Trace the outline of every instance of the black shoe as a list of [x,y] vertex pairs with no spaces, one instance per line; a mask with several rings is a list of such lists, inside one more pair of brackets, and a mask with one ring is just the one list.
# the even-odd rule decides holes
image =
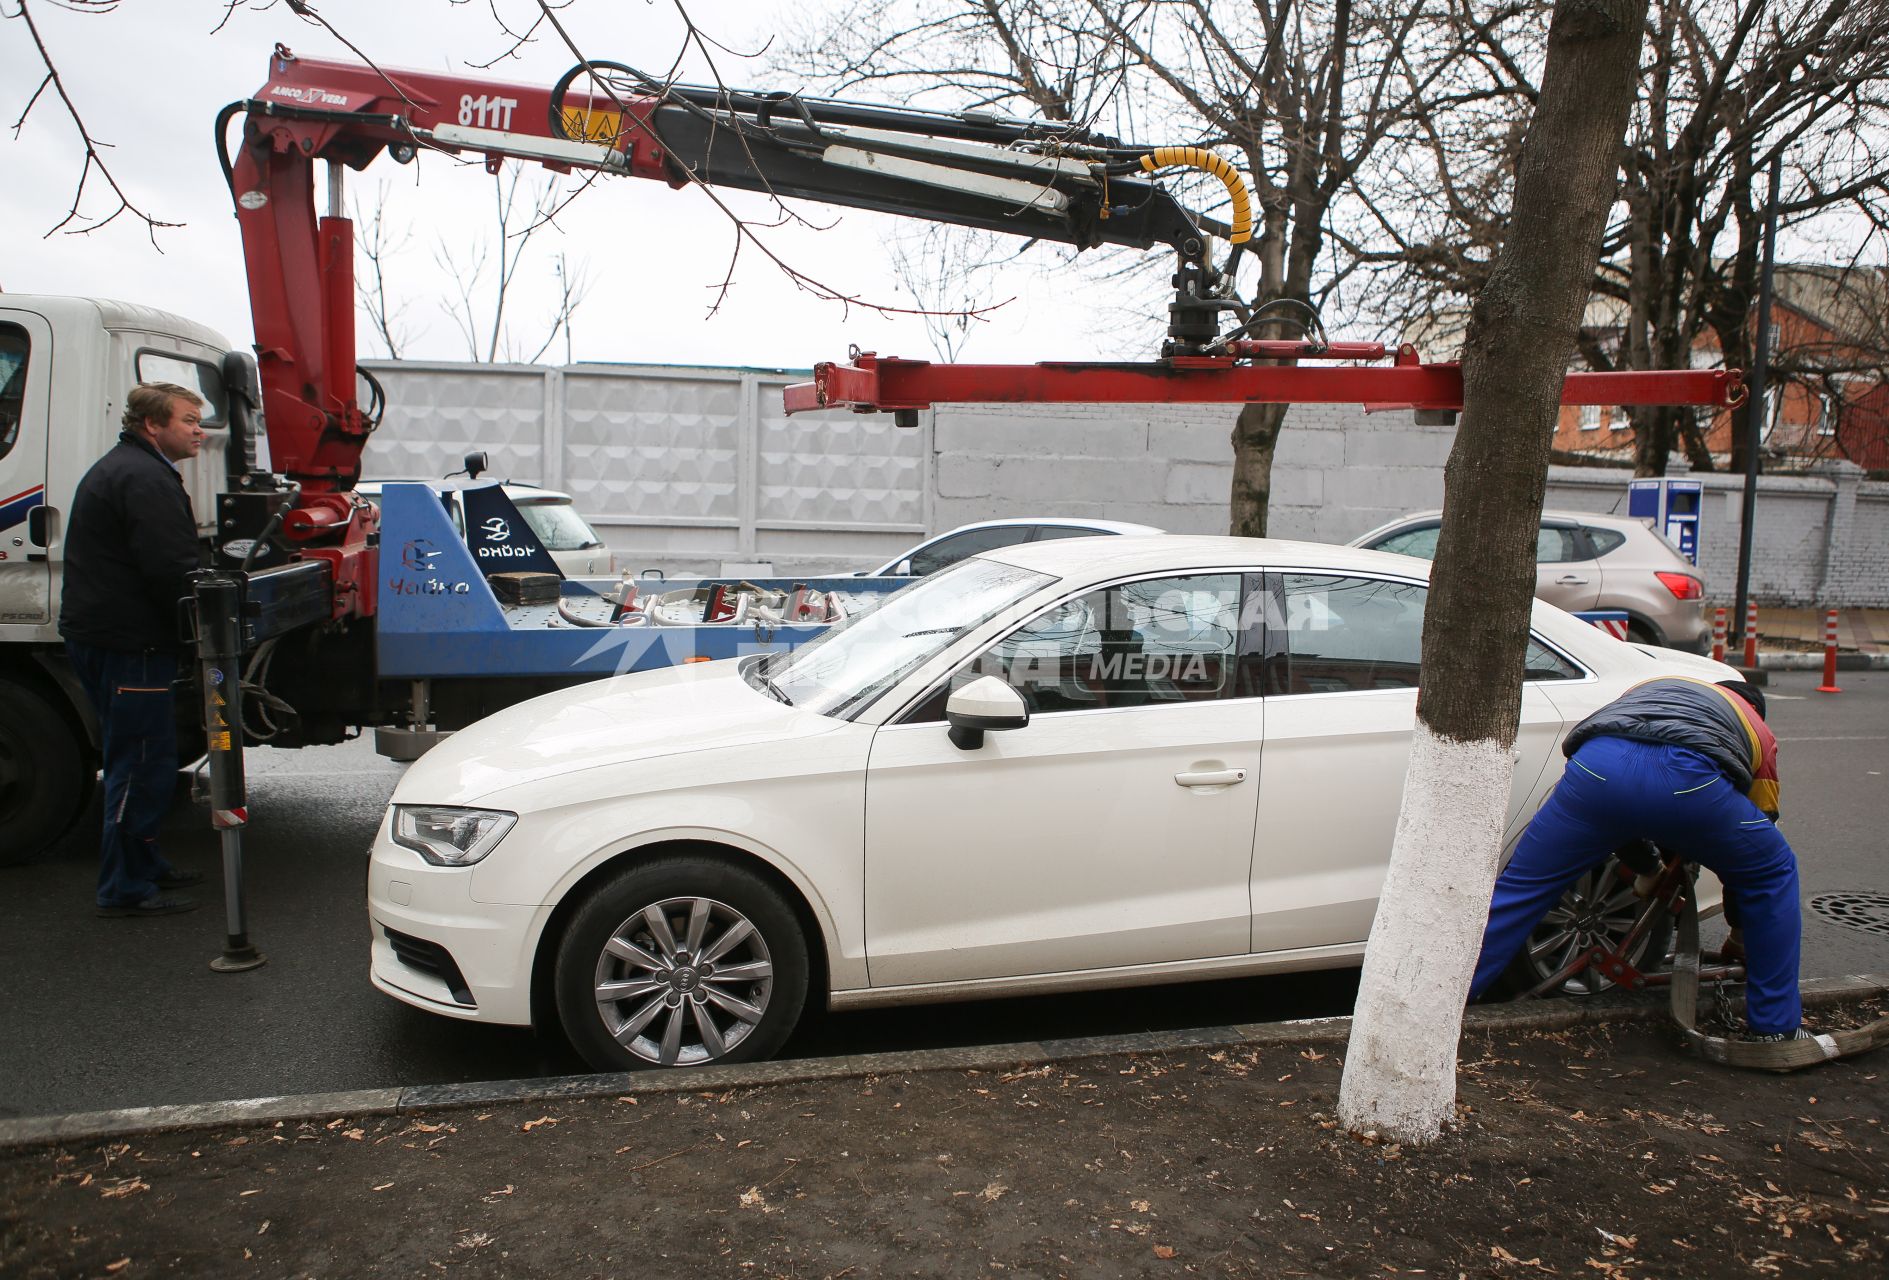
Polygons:
[[169,874],[157,877],[155,883],[160,890],[177,890],[191,887],[203,883],[205,877],[203,872],[192,870],[175,870]]
[[101,918],[132,918],[158,916],[184,913],[197,909],[201,904],[194,899],[178,894],[165,894],[159,893],[135,904],[116,906],[99,905],[94,913]]

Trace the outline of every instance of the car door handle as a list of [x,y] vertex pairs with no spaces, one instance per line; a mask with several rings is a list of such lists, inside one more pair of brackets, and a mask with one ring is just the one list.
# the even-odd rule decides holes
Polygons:
[[1244,781],[1247,775],[1246,769],[1230,769],[1176,773],[1175,782],[1184,787],[1224,787],[1234,785]]
[[1557,585],[1585,585],[1588,581],[1588,577],[1572,574],[1566,574],[1556,579]]

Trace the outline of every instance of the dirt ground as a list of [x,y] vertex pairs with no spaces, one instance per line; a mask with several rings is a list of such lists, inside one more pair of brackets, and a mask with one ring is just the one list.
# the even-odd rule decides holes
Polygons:
[[1004,1072],[945,1071],[684,1093],[166,1135],[0,1155],[0,1274],[10,1277],[91,1276],[1011,1276],[1534,1276],[1639,1277],[1889,1273],[1889,1133],[1884,1133],[1886,1051],[1786,1077],[1730,1071],[1687,1056],[1663,1024],[1616,1025],[1562,1032],[1470,1035],[1463,1044],[1458,1131],[1426,1151],[1348,1137],[1331,1120],[1342,1057],[1331,1045],[1103,1057]]

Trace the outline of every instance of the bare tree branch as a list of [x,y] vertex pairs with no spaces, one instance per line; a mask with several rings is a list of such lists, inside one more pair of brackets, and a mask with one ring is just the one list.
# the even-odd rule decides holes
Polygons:
[[[160,220],[132,202],[101,153],[111,145],[94,138],[67,91],[53,57],[32,14],[27,0],[15,0],[16,8],[11,14],[0,9],[0,19],[23,21],[46,72],[12,129],[17,139],[35,105],[50,85],[79,135],[83,148],[83,164],[67,214],[41,238],[56,234],[75,222],[86,224],[72,228],[67,234],[90,234],[113,222],[120,214],[128,213],[143,223],[153,248],[162,253],[155,234],[158,229],[184,225]],[[88,181],[95,170],[118,200],[115,208],[101,219],[80,213]],[[62,7],[81,13],[106,14],[117,8],[117,0],[66,0]]]

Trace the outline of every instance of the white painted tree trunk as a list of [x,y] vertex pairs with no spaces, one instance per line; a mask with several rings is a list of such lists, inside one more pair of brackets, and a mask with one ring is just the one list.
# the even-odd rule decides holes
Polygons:
[[1420,1145],[1436,1140],[1454,1109],[1457,1048],[1465,1002],[1479,951],[1500,852],[1514,765],[1511,751],[1495,740],[1461,742],[1438,736],[1418,720],[1389,867],[1366,952],[1339,1099],[1339,1119],[1354,1133],[1371,1131],[1398,1142]]

